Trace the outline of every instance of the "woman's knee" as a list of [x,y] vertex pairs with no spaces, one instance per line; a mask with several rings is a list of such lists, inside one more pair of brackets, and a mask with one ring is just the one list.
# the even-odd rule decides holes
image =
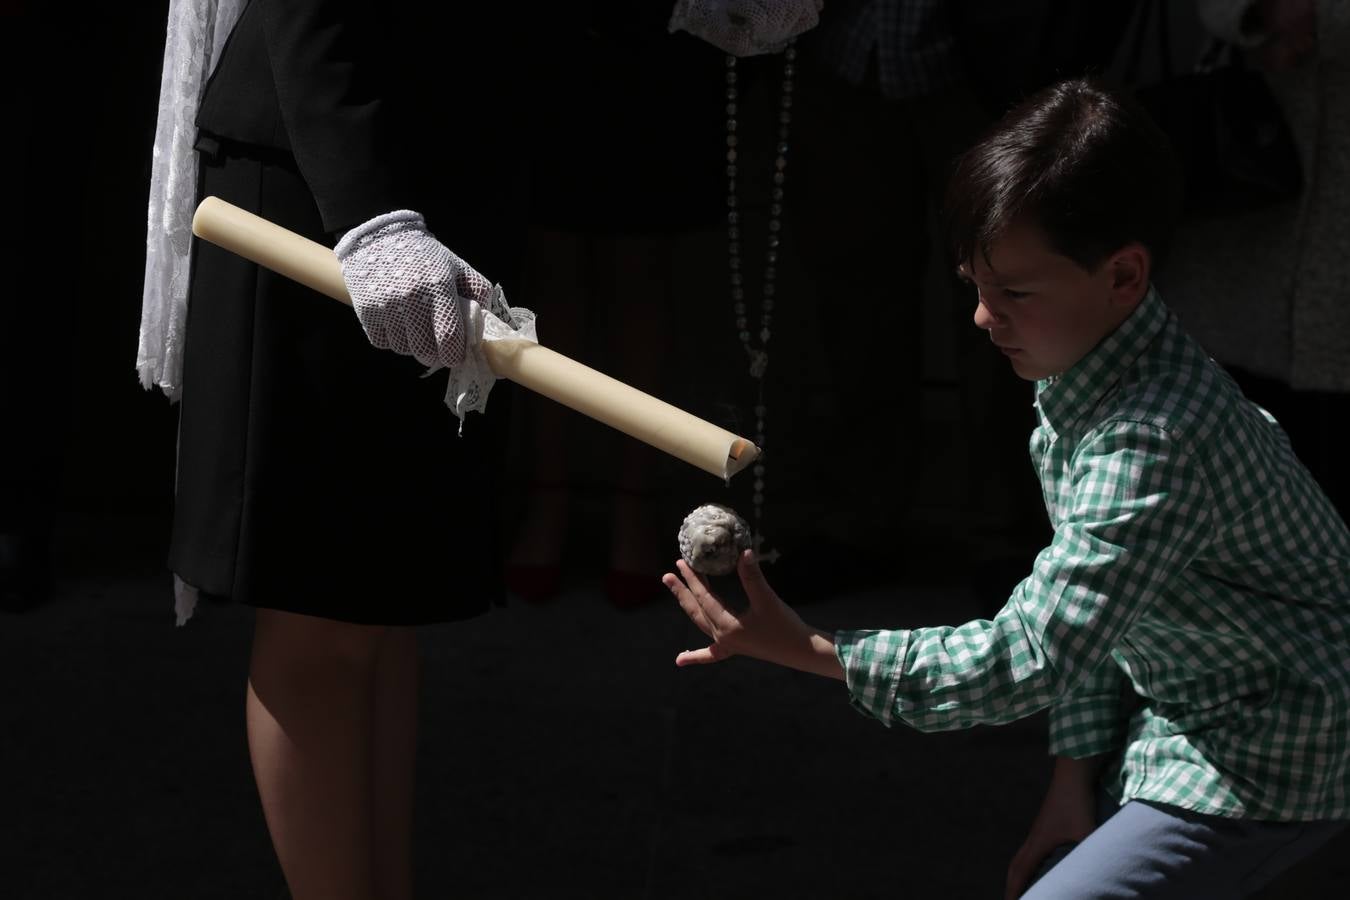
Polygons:
[[331,667],[373,669],[377,662],[381,644],[389,630],[388,626],[363,625],[276,610],[259,608],[256,612],[254,642],[254,658],[263,657],[274,663],[278,662],[289,667]]

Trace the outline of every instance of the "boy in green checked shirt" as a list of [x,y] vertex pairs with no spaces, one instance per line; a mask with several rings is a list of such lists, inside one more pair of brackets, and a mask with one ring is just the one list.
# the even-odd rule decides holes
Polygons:
[[959,161],[945,210],[961,272],[979,291],[974,319],[1021,377],[1036,382],[1038,421],[1030,445],[1056,535],[997,615],[955,627],[826,633],[808,626],[778,598],[748,552],[739,566],[749,608],[731,611],[683,561],[662,579],[712,644],[677,656],[677,665],[709,663],[741,654],[845,681],[855,706],[885,723],[937,730],[1006,723],[1049,708],[1054,775],[1042,809],[1008,871],[1007,898],[1227,898],[1248,895],[1329,839],[1350,820],[1350,531],[1291,451],[1285,435],[1181,329],[1149,281],[1154,258],[1166,246],[1181,191],[1167,140],[1134,105],[1088,81],[1068,81],[1046,90],[1013,111]]

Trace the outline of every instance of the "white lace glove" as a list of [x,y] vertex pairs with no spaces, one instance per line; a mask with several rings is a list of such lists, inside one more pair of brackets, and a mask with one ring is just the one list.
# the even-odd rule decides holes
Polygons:
[[788,41],[817,25],[824,0],[677,0],[669,25],[669,31],[684,30],[737,57],[780,52]]
[[453,368],[462,364],[466,356],[466,333],[467,301],[487,299],[493,285],[428,232],[422,215],[404,209],[379,216],[347,232],[335,248],[355,312],[373,346],[413,357],[426,366]]
[[500,286],[493,285],[428,232],[422,215],[406,210],[381,215],[345,234],[334,250],[341,263],[343,278],[360,323],[374,346],[413,356],[433,370],[443,367],[450,369],[445,401],[462,423],[469,411],[485,412],[488,395],[497,378],[481,348],[485,342],[510,339],[537,342],[534,314],[530,310],[508,306]]

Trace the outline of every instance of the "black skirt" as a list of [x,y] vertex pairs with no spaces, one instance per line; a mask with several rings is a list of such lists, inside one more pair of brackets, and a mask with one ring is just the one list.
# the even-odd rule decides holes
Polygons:
[[[463,429],[443,403],[445,374],[425,378],[417,361],[371,347],[351,309],[205,242],[196,241],[192,276],[181,403],[178,476],[169,565],[183,580],[207,593],[251,605],[362,624],[411,625],[454,620],[478,614],[503,596],[494,494],[507,420],[507,384],[494,388],[490,415],[472,416]],[[202,160],[200,195],[214,195],[330,247],[313,198],[290,158],[220,152]]]

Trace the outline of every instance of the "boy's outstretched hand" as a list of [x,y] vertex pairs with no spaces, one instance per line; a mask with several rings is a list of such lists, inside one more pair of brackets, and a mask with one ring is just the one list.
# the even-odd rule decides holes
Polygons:
[[681,607],[698,628],[713,641],[708,647],[681,652],[675,660],[678,666],[716,662],[738,655],[743,655],[812,673],[843,680],[843,672],[834,651],[832,636],[809,626],[781,600],[767,582],[752,552],[747,549],[738,560],[738,573],[749,602],[747,608],[740,610],[730,608],[710,590],[706,581],[682,560],[676,563],[679,574],[666,573],[661,580],[675,596]]

